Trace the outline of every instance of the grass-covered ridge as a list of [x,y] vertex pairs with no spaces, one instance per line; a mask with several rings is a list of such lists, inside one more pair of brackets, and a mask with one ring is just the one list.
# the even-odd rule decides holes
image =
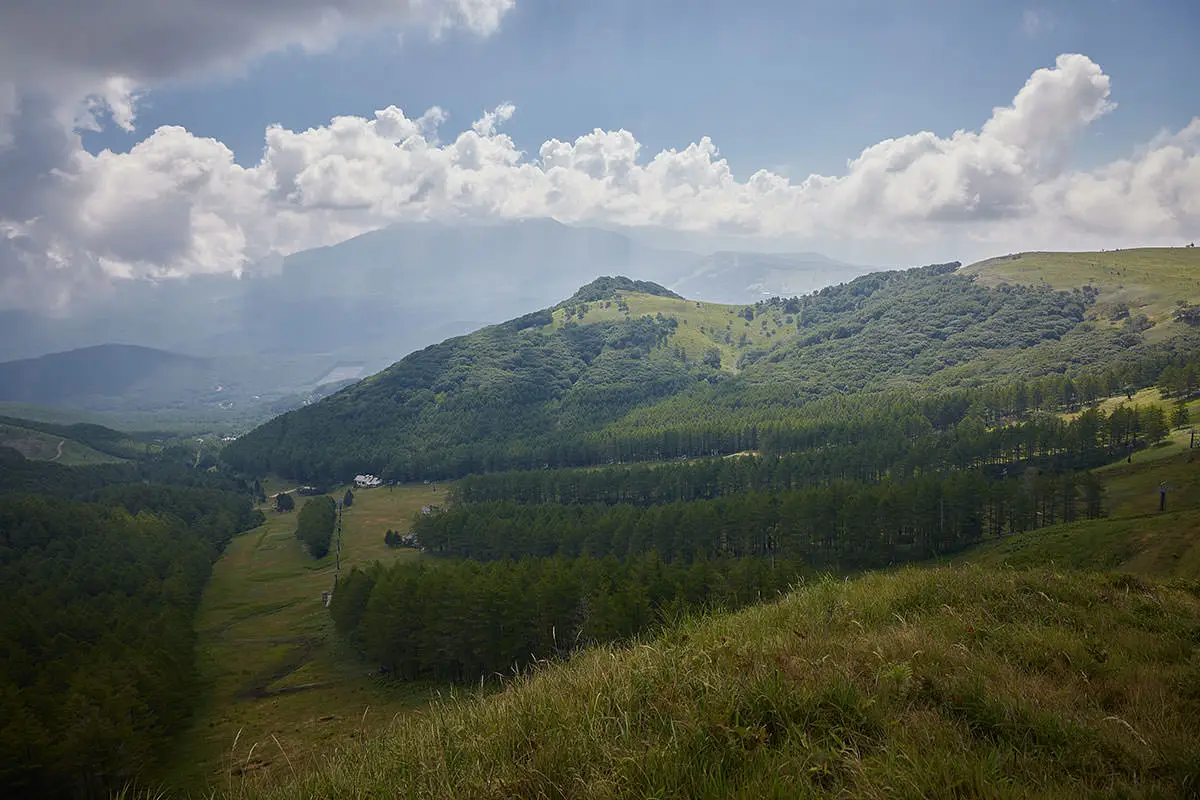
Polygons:
[[397,722],[386,735],[331,755],[320,770],[295,782],[241,787],[246,797],[688,797],[907,796],[944,797],[1182,796],[1196,790],[1200,767],[1200,662],[1195,653],[1200,630],[1200,589],[1193,583],[1162,587],[1132,576],[944,567],[814,582],[777,601],[750,610],[679,623],[660,637],[625,649],[600,648],[521,680],[492,697],[449,699]]
[[963,268],[962,273],[975,276],[985,285],[996,285],[1002,282],[1052,286],[1061,290],[1090,285],[1100,290],[1095,317],[1101,321],[1121,320],[1127,314],[1143,313],[1153,322],[1169,325],[1178,301],[1200,303],[1200,248],[1177,247],[1173,248],[1140,248],[1095,252],[1028,252],[992,258]]
[[615,298],[620,293],[637,293],[683,300],[682,296],[654,282],[631,279],[623,276],[603,276],[582,287],[569,299],[560,304],[561,306],[570,304],[601,301]]

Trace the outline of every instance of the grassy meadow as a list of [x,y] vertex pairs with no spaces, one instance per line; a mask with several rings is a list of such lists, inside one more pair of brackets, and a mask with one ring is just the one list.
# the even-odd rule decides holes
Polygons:
[[[334,552],[320,560],[311,559],[294,536],[297,512],[279,513],[266,506],[267,523],[234,539],[216,564],[197,616],[199,666],[205,693],[190,727],[182,734],[160,780],[183,793],[200,793],[207,787],[236,788],[246,776],[260,774],[272,781],[301,774],[318,758],[378,730],[396,713],[426,703],[433,689],[424,685],[400,686],[374,677],[372,667],[337,640],[320,594],[333,586]],[[390,550],[382,544],[386,529],[407,531],[412,513],[444,496],[441,486],[415,485],[356,492],[354,505],[343,513],[342,570],[373,562],[418,557],[416,550]],[[292,488],[271,481],[264,487],[269,495]],[[340,499],[345,487],[332,494]]]
[[[1121,460],[1096,472],[1104,479],[1108,517],[1059,525],[981,544],[963,556],[951,560],[994,567],[1013,568],[1047,567],[1080,570],[1121,570],[1159,579],[1200,580],[1200,449],[1187,451],[1185,441],[1182,448],[1172,445],[1161,449],[1167,455],[1139,460],[1137,456],[1153,451],[1139,451],[1131,465]],[[1159,483],[1166,482],[1169,488],[1165,513],[1159,511]]]
[[1178,300],[1194,303],[1200,302],[1200,248],[1141,248],[1096,252],[1031,252],[993,258],[964,267],[962,271],[989,285],[1002,283],[1047,284],[1055,288],[1068,290],[1090,284],[1100,290],[1097,307],[1098,321],[1105,321],[1104,312],[1121,303],[1126,304],[1132,314],[1143,313],[1160,326],[1157,335],[1162,337],[1172,324],[1171,315]]

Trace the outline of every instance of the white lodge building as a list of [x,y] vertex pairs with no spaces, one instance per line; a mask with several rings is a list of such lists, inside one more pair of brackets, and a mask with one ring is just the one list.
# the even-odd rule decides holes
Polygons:
[[369,474],[361,474],[354,477],[354,485],[358,488],[374,488],[382,485],[383,481],[379,477]]

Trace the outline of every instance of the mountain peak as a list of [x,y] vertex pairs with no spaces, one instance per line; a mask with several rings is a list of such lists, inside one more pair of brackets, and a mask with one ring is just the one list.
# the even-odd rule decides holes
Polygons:
[[654,282],[634,280],[624,276],[602,276],[580,288],[573,296],[559,306],[571,303],[594,302],[612,298],[619,291],[635,292],[660,296],[676,299],[685,299],[680,295]]

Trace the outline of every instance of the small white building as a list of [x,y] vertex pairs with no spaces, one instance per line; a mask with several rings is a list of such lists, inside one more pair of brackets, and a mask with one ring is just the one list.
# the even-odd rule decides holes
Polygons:
[[383,481],[379,477],[369,474],[361,474],[355,476],[354,483],[357,488],[374,488],[382,485]]

